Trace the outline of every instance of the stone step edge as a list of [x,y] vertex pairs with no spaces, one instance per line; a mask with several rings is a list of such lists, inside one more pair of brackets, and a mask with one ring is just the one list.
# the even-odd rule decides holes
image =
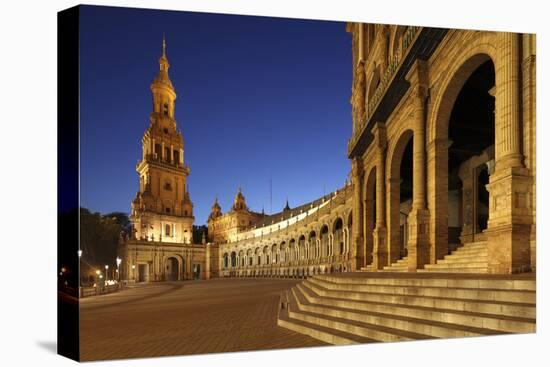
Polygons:
[[[387,277],[376,277],[376,272],[370,273],[366,276],[362,277],[340,277],[333,275],[314,275],[312,278],[331,281],[337,284],[343,283],[346,284],[360,284],[364,285],[371,284],[400,285],[409,285],[404,283],[416,282],[435,283],[447,283],[444,286],[458,282],[476,283],[477,282],[494,283],[491,287],[477,285],[477,286],[472,285],[466,288],[477,289],[495,289],[494,285],[499,283],[505,286],[497,289],[524,290],[536,290],[536,279],[529,280],[525,279],[518,280],[506,279],[474,278],[472,277],[460,279],[454,277],[458,274],[450,273],[453,277],[445,278],[439,278],[417,277],[418,271],[423,269],[418,269],[416,273],[411,273],[406,277],[401,278]],[[511,287],[506,284],[510,281],[522,283]],[[481,276],[486,276],[486,274],[478,274]],[[341,282],[334,280],[341,279]],[[425,283],[419,286],[426,286]],[[476,274],[466,274],[472,276]],[[526,288],[527,284],[530,287]]]
[[[374,296],[378,295],[406,297],[415,297],[431,299],[451,300],[462,301],[470,301],[480,303],[520,306],[531,307],[536,307],[536,303],[503,301],[497,300],[490,300],[470,298],[442,297],[409,294],[378,292],[373,292],[358,290],[343,290],[331,289],[317,283],[315,279],[308,279],[301,282],[304,284],[313,284],[324,291],[335,292],[343,292],[352,293],[369,294]],[[414,288],[447,289],[480,291],[478,289],[464,288],[464,289],[448,287],[417,287]],[[498,292],[501,290],[489,290],[492,292]],[[400,287],[404,289],[409,287]],[[533,293],[533,291],[524,291]],[[504,290],[509,292],[511,290]]]
[[372,284],[350,283],[339,283],[315,277],[311,277],[306,280],[313,281],[318,281],[331,284],[332,285],[339,285],[343,284],[351,286],[358,286],[381,287],[404,288],[418,288],[441,289],[453,289],[465,291],[469,290],[476,291],[499,292],[524,292],[536,294],[535,290],[512,289],[490,288],[475,288],[459,287],[439,286],[407,285],[385,284]]
[[[420,340],[429,339],[434,339],[434,337],[427,335],[405,330],[398,329],[386,326],[369,323],[360,321],[322,314],[315,313],[303,310],[301,310],[299,305],[305,301],[307,301],[300,291],[296,291],[293,287],[292,292],[295,298],[300,313],[308,316],[326,320],[350,325],[361,328],[372,330],[381,334],[385,334],[391,337],[396,337],[394,341]],[[381,342],[386,340],[377,340]],[[303,299],[300,299],[300,295]]]
[[[314,298],[331,300],[332,301],[342,301],[366,305],[376,305],[404,309],[412,309],[422,311],[435,312],[448,313],[465,316],[473,316],[483,318],[488,318],[498,320],[511,321],[535,324],[535,318],[529,318],[510,316],[499,314],[490,314],[467,311],[456,310],[450,309],[408,305],[381,302],[367,301],[345,300],[332,297],[326,297],[315,294],[310,296]],[[301,284],[295,285],[303,289]],[[351,310],[357,310],[354,308],[348,308]]]
[[302,302],[308,306],[328,310],[333,310],[350,314],[355,314],[359,315],[375,317],[383,319],[397,320],[413,324],[419,324],[444,329],[466,332],[470,332],[479,336],[497,335],[508,334],[507,332],[486,328],[482,328],[470,326],[465,326],[461,324],[452,323],[412,317],[395,314],[387,314],[374,311],[370,311],[350,309],[336,306],[312,303],[303,296],[304,300]]
[[[325,296],[320,294],[319,292],[332,292],[339,293],[342,291],[333,291],[306,281],[300,284],[307,287],[319,297],[339,299],[344,301],[361,302],[390,303],[396,305],[402,305],[424,307],[431,307],[429,306],[415,305],[407,303],[405,300],[417,301],[421,301],[424,299],[435,302],[439,301],[457,304],[481,305],[479,307],[503,306],[507,308],[504,316],[517,317],[508,314],[510,313],[523,311],[528,312],[533,312],[536,316],[536,307],[534,304],[518,303],[514,303],[499,301],[492,301],[465,299],[460,299],[444,297],[421,296],[407,295],[390,295],[382,293],[374,294],[372,298],[376,299],[376,297],[381,295],[384,296],[402,298],[404,302],[397,300],[395,302],[368,300],[362,300],[345,298],[334,294]],[[453,310],[470,312],[472,311],[463,310],[452,308],[444,308],[447,310]],[[492,315],[494,314],[486,311],[484,312],[479,311],[476,313]],[[433,308],[441,309],[437,306]]]
[[[284,309],[279,311],[279,316],[277,320],[277,325],[298,333],[305,335],[328,344],[337,345],[341,345],[360,344],[372,342],[378,342],[375,340],[370,340],[366,338],[343,332],[291,318],[289,315],[288,309]],[[289,302],[286,307],[290,308],[293,306]]]

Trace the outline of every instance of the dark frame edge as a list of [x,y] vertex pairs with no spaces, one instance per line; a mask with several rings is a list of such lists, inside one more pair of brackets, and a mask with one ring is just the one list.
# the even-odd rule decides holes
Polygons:
[[57,106],[58,121],[57,128],[58,145],[57,150],[57,174],[58,180],[57,187],[58,203],[57,224],[57,323],[57,353],[73,360],[80,361],[79,292],[79,233],[79,100],[79,25],[80,7],[76,6],[57,13],[57,81],[58,85]]

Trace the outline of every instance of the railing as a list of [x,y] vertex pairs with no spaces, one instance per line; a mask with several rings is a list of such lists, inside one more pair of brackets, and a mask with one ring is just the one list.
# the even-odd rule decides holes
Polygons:
[[185,170],[189,170],[189,166],[188,165],[184,165],[181,161],[181,160],[177,162],[176,161],[172,162],[171,163],[169,159],[162,159],[162,157],[157,154],[147,154],[143,159],[139,160],[138,161],[136,167],[138,167],[143,162],[156,163],[168,168],[181,168]]
[[105,294],[112,293],[120,290],[124,288],[122,283],[116,283],[116,284],[104,286],[88,287],[80,287],[80,298],[84,298],[87,297],[100,295]]
[[348,154],[349,154],[359,139],[363,134],[368,122],[371,118],[376,108],[386,93],[389,85],[395,76],[401,62],[407,54],[409,49],[421,28],[416,26],[409,26],[403,35],[401,50],[399,54],[393,57],[390,61],[381,79],[379,84],[371,98],[370,98],[367,106],[367,110],[365,115],[365,119],[361,121],[357,127],[356,132],[348,141]]

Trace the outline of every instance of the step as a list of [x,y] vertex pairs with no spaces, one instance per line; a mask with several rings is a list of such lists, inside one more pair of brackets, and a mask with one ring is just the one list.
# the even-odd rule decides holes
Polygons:
[[302,293],[294,287],[292,293],[298,306],[299,312],[294,313],[290,312],[290,317],[299,319],[303,321],[349,333],[378,341],[389,342],[428,339],[433,337],[413,332],[366,322],[365,320],[359,320],[342,317],[338,315],[328,315],[324,313],[314,312],[307,311],[304,307],[308,302]]
[[487,274],[488,270],[486,266],[485,267],[471,268],[443,268],[421,269],[417,269],[417,272],[424,273],[452,273],[475,274]]
[[467,311],[490,315],[495,314],[515,317],[536,318],[536,307],[532,304],[477,300],[475,299],[462,299],[412,295],[400,295],[381,293],[338,291],[327,289],[309,281],[305,281],[300,284],[307,287],[318,296],[339,299],[348,301],[361,301],[413,306],[443,309],[459,311]]
[[482,262],[487,263],[488,263],[488,257],[486,256],[458,256],[454,257],[455,256],[449,256],[437,261],[437,264],[456,263]]
[[395,285],[382,285],[372,284],[368,285],[356,284],[341,284],[322,279],[310,277],[307,281],[313,283],[330,290],[346,291],[351,292],[360,292],[381,293],[401,295],[410,295],[465,299],[471,299],[491,301],[498,301],[514,303],[526,303],[536,305],[536,292],[532,291],[500,290],[502,289],[475,289],[467,288],[433,287],[405,286]]
[[433,269],[437,268],[437,269],[460,268],[483,268],[488,266],[487,262],[481,262],[477,261],[475,262],[471,262],[467,263],[461,262],[449,262],[445,263],[427,264],[424,267],[424,269]]
[[465,326],[490,329],[503,332],[522,333],[535,332],[535,320],[530,318],[514,317],[502,315],[491,315],[474,312],[442,309],[437,308],[367,301],[358,301],[344,300],[336,298],[323,297],[316,295],[311,291],[299,283],[296,287],[300,289],[304,294],[309,302],[321,305],[339,307],[351,310],[367,311],[393,315],[399,315],[409,317],[448,323],[461,324]]
[[332,274],[320,275],[316,275],[311,278],[326,280],[339,284],[383,285],[416,286],[422,287],[426,286],[458,288],[485,289],[529,290],[536,291],[535,279],[511,277],[505,276],[481,275],[475,275],[463,274],[459,275],[451,274],[444,275],[409,273],[411,274],[391,274],[369,273],[358,274],[348,273],[350,274],[330,275]]
[[326,343],[334,345],[341,345],[358,344],[374,342],[377,341],[366,338],[314,324],[291,318],[290,313],[295,311],[298,308],[292,300],[287,303],[289,309],[280,309],[277,321],[277,325],[298,333],[306,335]]
[[417,333],[428,337],[439,338],[466,337],[474,336],[502,334],[502,332],[487,329],[468,327],[459,324],[445,323],[422,319],[418,319],[394,314],[392,315],[367,311],[353,310],[337,307],[321,305],[310,303],[303,295],[298,300],[300,310],[306,311],[323,315],[333,316],[357,321],[389,327],[395,329]]
[[464,249],[462,250],[457,250],[451,253],[452,254],[445,255],[445,257],[449,257],[454,256],[458,257],[458,256],[462,257],[475,256],[488,256],[488,252],[485,248],[485,250],[477,249]]

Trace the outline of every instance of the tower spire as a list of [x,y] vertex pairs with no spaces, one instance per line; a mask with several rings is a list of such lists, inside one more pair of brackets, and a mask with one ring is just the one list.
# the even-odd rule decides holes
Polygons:
[[163,42],[162,44],[163,48],[163,52],[162,56],[166,58],[166,42],[165,33],[163,33]]

